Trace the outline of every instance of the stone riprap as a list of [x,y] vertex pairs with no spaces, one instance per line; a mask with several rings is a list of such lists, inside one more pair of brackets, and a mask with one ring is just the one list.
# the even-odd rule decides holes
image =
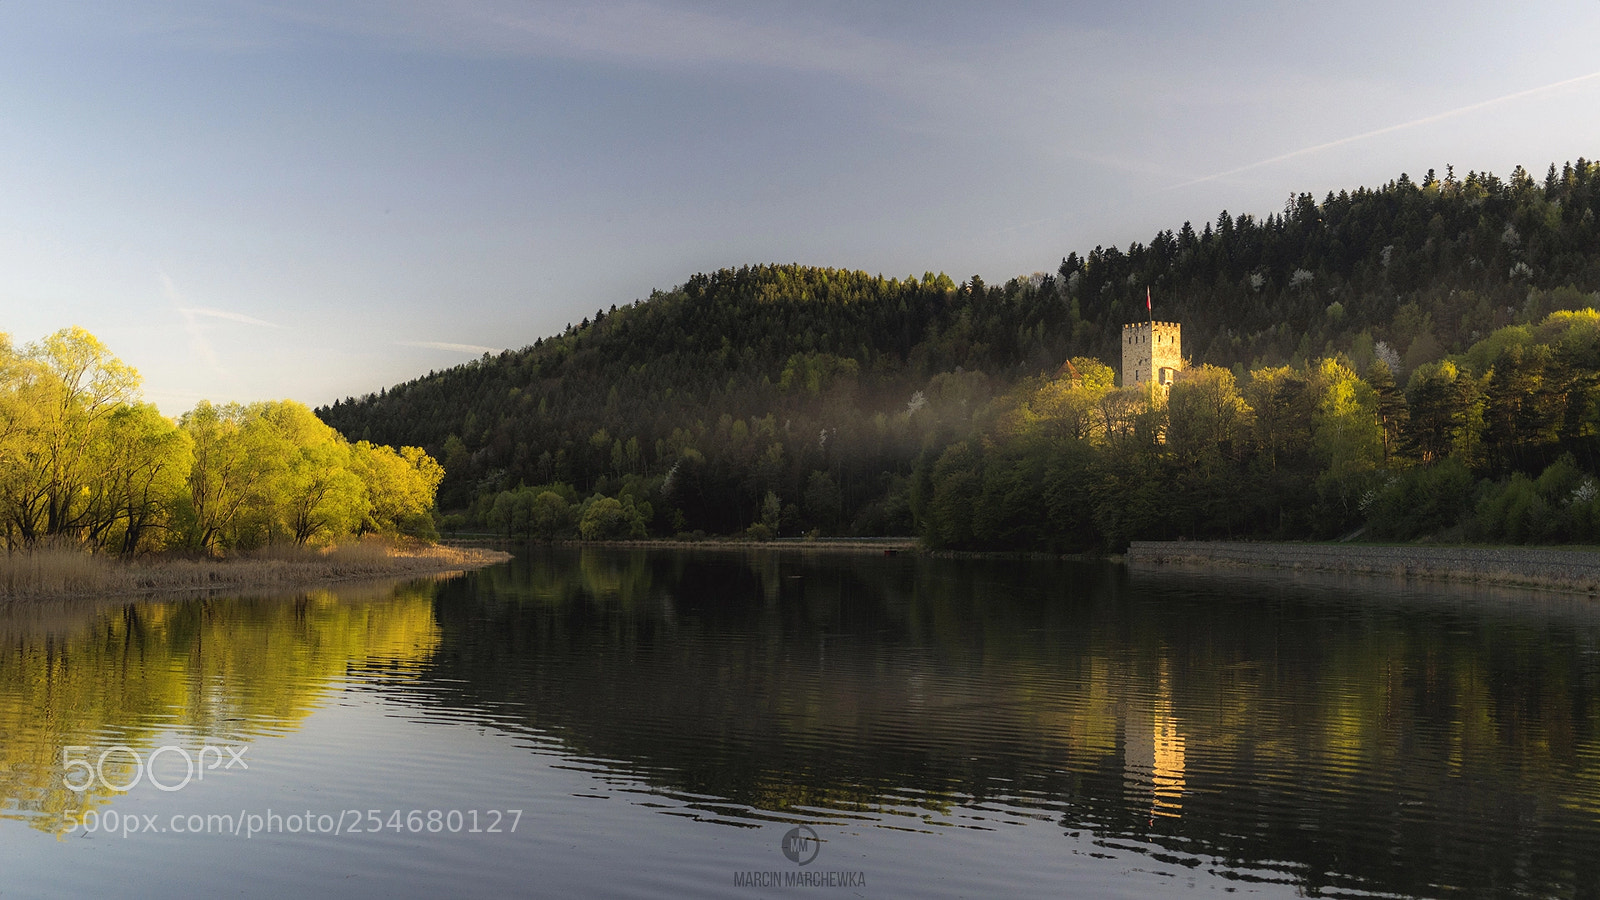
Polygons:
[[1134,568],[1183,566],[1275,568],[1308,571],[1381,575],[1411,578],[1550,588],[1566,591],[1600,593],[1600,552],[1527,548],[1484,548],[1429,546],[1392,546],[1225,542],[1166,542],[1134,541],[1124,556],[1126,564]]

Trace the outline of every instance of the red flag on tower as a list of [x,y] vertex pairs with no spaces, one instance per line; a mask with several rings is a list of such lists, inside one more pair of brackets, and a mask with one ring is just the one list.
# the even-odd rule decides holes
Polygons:
[[1150,289],[1147,285],[1147,310],[1153,314],[1153,309],[1151,299]]

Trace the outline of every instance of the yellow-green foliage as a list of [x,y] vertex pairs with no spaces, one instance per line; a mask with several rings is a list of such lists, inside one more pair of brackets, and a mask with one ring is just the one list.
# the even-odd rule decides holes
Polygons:
[[[61,774],[64,751],[74,744],[91,744],[95,735],[116,734],[118,742],[146,755],[172,723],[240,745],[262,734],[293,728],[318,705],[319,697],[350,664],[374,659],[414,662],[429,657],[439,641],[429,586],[416,584],[363,599],[359,593],[308,591],[295,602],[242,600],[218,606],[202,599],[106,605],[77,601],[14,605],[0,609],[0,636],[9,651],[0,657],[0,693],[17,701],[0,705],[0,794],[14,800],[5,812],[49,832],[62,827],[64,814],[78,814],[116,802],[121,794],[98,785],[80,794],[67,790]],[[129,782],[129,772],[107,773],[113,783]],[[71,552],[72,565],[82,565],[86,555]]]
[[596,495],[585,502],[579,517],[579,533],[586,540],[641,538],[645,537],[645,519],[648,512],[648,503],[642,511],[636,506],[632,496],[625,496],[620,499]]
[[1236,372],[1204,364],[1185,369],[1166,393],[1145,387],[1115,388],[1098,362],[1076,358],[1053,376],[1029,379],[972,417],[976,427],[937,456],[926,454],[912,482],[912,508],[929,543],[939,547],[1063,549],[1183,536],[1334,537],[1367,528],[1373,537],[1410,539],[1426,535],[1526,542],[1600,539],[1600,485],[1593,462],[1600,432],[1600,311],[1558,311],[1533,324],[1502,328],[1455,357],[1416,364],[1402,393],[1388,364],[1369,349],[1365,376],[1343,354]]
[[218,406],[203,401],[175,423],[139,399],[139,375],[84,329],[72,327],[19,350],[0,333],[0,533],[8,549],[60,541],[123,553],[180,546],[211,553],[283,542],[303,545],[361,532],[432,534],[431,508],[443,468],[418,448],[396,450],[363,442],[353,446],[301,404],[288,400]]

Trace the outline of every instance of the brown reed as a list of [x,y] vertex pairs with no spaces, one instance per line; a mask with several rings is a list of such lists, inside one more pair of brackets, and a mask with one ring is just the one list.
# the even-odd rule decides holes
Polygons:
[[368,536],[322,548],[275,546],[223,559],[160,555],[130,560],[61,545],[21,549],[0,554],[0,600],[45,599],[201,590],[256,588],[291,588],[344,580],[432,575],[477,568],[509,558],[504,552]]

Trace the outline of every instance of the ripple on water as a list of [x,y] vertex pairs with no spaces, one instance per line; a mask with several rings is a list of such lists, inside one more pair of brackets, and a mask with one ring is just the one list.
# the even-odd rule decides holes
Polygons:
[[[385,832],[340,848],[294,837],[234,852],[263,886],[314,876],[446,893],[468,871],[509,892],[532,882],[556,892],[733,894],[731,871],[789,865],[777,842],[795,824],[818,830],[829,865],[862,867],[887,894],[1148,896],[1188,888],[1345,896],[1430,896],[1504,884],[1510,894],[1570,894],[1600,882],[1600,717],[1592,713],[1600,689],[1599,618],[1576,607],[1518,609],[1412,589],[1384,594],[1286,582],[1144,582],[1101,569],[1012,562],[552,553],[387,601],[170,604],[52,632],[72,662],[50,671],[27,633],[0,673],[7,816],[48,804],[62,744],[218,739],[250,743],[250,774],[206,787],[236,806],[295,802],[339,808],[524,808],[534,829],[509,846]],[[108,801],[117,809],[150,809],[163,798],[139,793]],[[196,866],[228,884],[221,856]]]

